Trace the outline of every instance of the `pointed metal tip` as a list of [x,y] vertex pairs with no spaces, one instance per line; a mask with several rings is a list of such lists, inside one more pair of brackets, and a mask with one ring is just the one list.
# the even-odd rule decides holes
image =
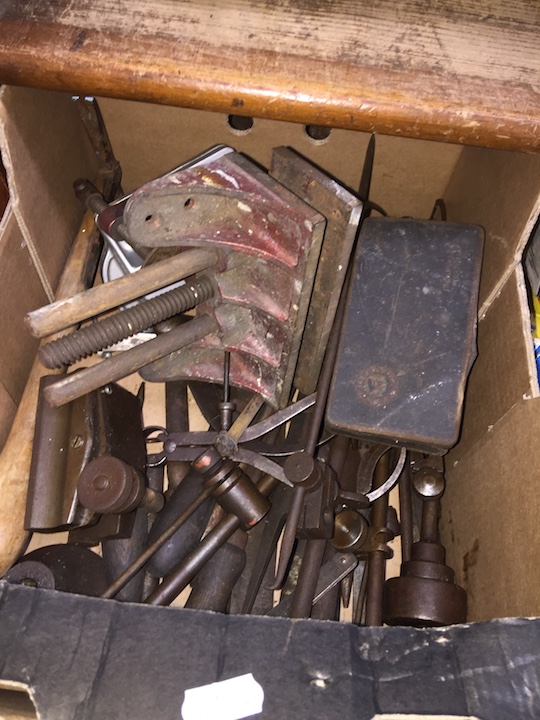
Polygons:
[[368,200],[370,191],[373,169],[376,144],[375,134],[373,133],[371,136],[366,150],[363,167],[359,186],[358,195],[361,200],[365,202]]

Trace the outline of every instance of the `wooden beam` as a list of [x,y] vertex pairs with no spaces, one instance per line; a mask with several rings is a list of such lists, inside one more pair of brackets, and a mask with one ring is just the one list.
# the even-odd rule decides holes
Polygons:
[[441,0],[435,3],[387,0],[320,0],[313,2],[254,0],[153,0],[25,0],[3,0],[0,12],[0,82],[155,102],[216,111],[467,144],[537,152],[540,138],[540,12],[531,0]]

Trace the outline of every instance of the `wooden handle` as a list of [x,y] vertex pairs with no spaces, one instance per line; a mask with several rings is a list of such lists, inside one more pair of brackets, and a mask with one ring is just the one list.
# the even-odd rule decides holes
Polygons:
[[214,265],[218,259],[218,252],[212,249],[197,248],[180,253],[175,256],[146,267],[132,274],[126,275],[118,279],[69,296],[27,314],[25,320],[34,336],[42,337],[61,330],[159,289]]
[[[58,374],[58,371],[46,371],[36,357],[34,362],[7,441],[0,455],[0,496],[3,500],[0,504],[0,575],[4,574],[20,553],[27,535],[23,528],[35,422],[40,377],[46,374]],[[90,244],[89,239],[96,233],[93,214],[88,212],[84,217],[60,281],[57,296],[61,298],[67,298],[83,289],[82,279]]]

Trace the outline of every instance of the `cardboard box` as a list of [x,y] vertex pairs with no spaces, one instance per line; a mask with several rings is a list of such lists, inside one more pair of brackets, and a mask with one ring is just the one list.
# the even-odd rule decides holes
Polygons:
[[[444,197],[450,221],[478,223],[487,229],[478,324],[479,355],[468,384],[461,441],[447,456],[447,490],[443,500],[441,530],[449,563],[469,595],[470,621],[494,621],[443,630],[369,629],[331,623],[221,616],[174,609],[142,607],[0,585],[0,680],[27,684],[42,718],[179,718],[185,689],[252,672],[266,693],[263,717],[385,718],[390,713],[441,713],[501,718],[536,714],[539,621],[493,619],[540,616],[540,557],[536,527],[539,445],[536,441],[540,403],[521,257],[540,212],[540,156],[379,136],[371,197],[393,216],[429,217],[436,198]],[[3,341],[0,347],[0,433],[7,438],[37,346],[23,326],[24,313],[52,299],[83,212],[70,189],[74,177],[95,175],[95,162],[70,97],[62,94],[6,87],[0,98],[0,146],[12,196],[0,227],[0,323]],[[334,129],[325,141],[312,141],[303,125],[256,119],[247,134],[232,130],[225,115],[104,99],[101,106],[115,152],[122,166],[126,192],[218,142],[228,143],[267,167],[272,146],[290,145],[352,188],[357,187],[369,135]],[[1,559],[15,558],[23,539],[21,510],[27,476],[9,480],[9,493],[0,514]],[[32,438],[14,425],[26,453]]]

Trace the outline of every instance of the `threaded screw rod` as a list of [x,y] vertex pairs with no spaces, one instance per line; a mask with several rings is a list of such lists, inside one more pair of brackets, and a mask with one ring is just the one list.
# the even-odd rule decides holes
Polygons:
[[215,291],[212,283],[208,277],[203,276],[197,280],[188,283],[149,300],[143,301],[133,307],[122,310],[110,316],[51,342],[41,347],[38,353],[41,364],[50,369],[57,369],[93,354],[175,315],[190,309],[212,297]]
[[[78,178],[73,184],[74,191],[79,200],[85,204],[85,206],[97,215],[101,214],[105,210],[109,207],[102,194],[86,179]],[[150,254],[153,248],[144,247],[130,238],[124,224],[121,222],[116,224],[116,230],[119,236],[133,248],[141,258],[146,259]]]

